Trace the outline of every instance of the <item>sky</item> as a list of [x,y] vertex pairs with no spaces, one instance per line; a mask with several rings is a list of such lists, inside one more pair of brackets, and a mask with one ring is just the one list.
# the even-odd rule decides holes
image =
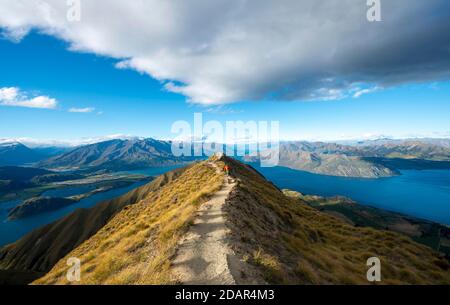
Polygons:
[[366,19],[366,6],[350,1],[311,0],[278,2],[232,1],[193,1],[189,3],[178,1],[110,1],[108,7],[103,0],[81,1],[81,21],[68,22],[65,1],[23,1],[1,0],[0,8],[0,138],[68,141],[117,135],[171,139],[176,135],[170,132],[172,124],[179,120],[193,121],[194,113],[203,113],[204,120],[233,121],[279,121],[281,140],[338,140],[373,138],[382,136],[400,138],[423,137],[450,137],[450,2],[440,0],[383,2],[381,23],[369,23]]

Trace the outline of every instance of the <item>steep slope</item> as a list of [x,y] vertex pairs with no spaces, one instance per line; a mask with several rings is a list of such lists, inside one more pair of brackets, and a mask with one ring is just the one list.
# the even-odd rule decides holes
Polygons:
[[44,161],[39,164],[41,167],[52,168],[83,168],[87,167],[104,169],[117,170],[133,168],[169,165],[183,162],[192,159],[186,158],[177,158],[172,155],[170,142],[160,141],[152,139],[136,140],[138,139],[126,140],[117,139],[88,145],[77,148],[71,151]]
[[0,249],[0,280],[7,275],[9,279],[13,279],[15,274],[24,274],[29,273],[39,275],[50,270],[60,259],[94,234],[106,224],[110,219],[127,205],[134,204],[138,202],[163,186],[177,178],[186,169],[177,169],[156,178],[151,182],[128,193],[118,198],[100,203],[89,209],[79,209],[59,220],[55,222],[35,230],[31,232],[16,242]]
[[362,227],[369,227],[382,230],[387,230],[397,232],[410,237],[414,240],[444,254],[450,260],[450,247],[447,246],[450,244],[450,227],[426,220],[398,213],[360,204],[348,198],[340,196],[327,197],[323,197],[315,195],[304,195],[298,192],[284,189],[282,193],[294,199],[297,199],[299,203],[306,204],[317,209],[322,212],[330,214],[343,220],[353,226]]
[[189,227],[199,206],[208,200],[209,196],[219,190],[223,181],[223,175],[219,174],[214,167],[205,162],[200,162],[189,167],[176,179],[144,197],[141,201],[124,209],[116,215],[100,230],[93,236],[68,254],[65,258],[61,259],[47,275],[35,282],[39,284],[68,283],[65,276],[66,268],[66,258],[71,257],[78,257],[82,262],[82,283],[89,284],[95,283],[110,284],[140,284],[171,283],[170,260],[174,256],[177,244]]
[[428,247],[417,244],[407,237],[391,232],[372,229],[354,227],[339,219],[321,212],[305,204],[301,204],[284,195],[280,190],[254,170],[233,160],[229,160],[233,175],[237,180],[237,186],[230,195],[226,207],[235,252],[244,260],[260,269],[268,283],[329,284],[367,284],[366,275],[367,269],[366,262],[369,257],[379,257],[382,263],[382,283],[388,284],[412,283],[417,284],[450,283],[449,263]]
[[[409,238],[396,233],[366,228],[354,227],[341,220],[287,197],[277,188],[251,167],[229,158],[223,157],[198,163],[185,171],[176,179],[149,195],[139,202],[124,209],[110,220],[102,229],[58,262],[48,274],[34,283],[39,284],[68,284],[65,275],[67,271],[66,261],[67,257],[78,257],[81,261],[81,284],[159,284],[179,282],[191,283],[200,281],[207,266],[187,279],[178,273],[180,261],[188,261],[194,269],[199,265],[191,262],[203,260],[208,264],[224,266],[222,257],[217,255],[216,261],[208,262],[214,255],[208,257],[203,250],[218,242],[211,233],[216,231],[201,225],[208,219],[216,219],[218,223],[210,224],[221,231],[223,220],[228,230],[220,239],[227,255],[225,270],[229,270],[233,283],[243,283],[244,278],[255,283],[324,284],[368,284],[366,277],[368,257],[378,256],[382,263],[382,284],[415,283],[420,284],[450,283],[449,263],[428,247],[417,244]],[[220,170],[225,163],[230,166],[233,186],[228,190],[224,175]],[[228,194],[225,203],[212,203],[225,189]],[[209,207],[217,214],[204,216]],[[186,248],[189,244],[193,250],[186,256]],[[222,283],[229,283],[230,276],[225,276]],[[200,235],[192,240],[192,233]],[[220,209],[213,208],[215,204],[219,204]]]

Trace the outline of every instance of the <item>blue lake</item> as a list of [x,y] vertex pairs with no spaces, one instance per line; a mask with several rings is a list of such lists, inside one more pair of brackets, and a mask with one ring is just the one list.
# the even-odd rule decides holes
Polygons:
[[[342,195],[353,199],[359,203],[397,212],[450,225],[450,170],[403,170],[401,176],[377,179],[368,179],[336,177],[313,174],[281,167],[267,168],[260,168],[252,164],[258,170],[279,187],[292,189],[303,193],[324,196]],[[27,233],[34,229],[54,221],[68,214],[78,208],[90,208],[99,202],[117,197],[145,183],[139,182],[128,187],[116,189],[94,195],[75,204],[58,210],[14,221],[7,221],[8,210],[21,202],[19,201],[12,201],[0,203],[0,246],[15,241]],[[77,186],[61,189],[47,191],[44,195],[57,197],[70,196],[90,191],[93,186]],[[132,171],[126,173],[141,174],[149,176],[155,176],[181,166],[172,166],[170,167],[152,168]]]
[[307,172],[288,169],[283,167],[261,168],[251,164],[268,179],[275,183],[279,188],[286,188],[308,194],[327,196],[339,195],[348,197],[360,203],[421,218],[435,221],[444,224],[450,225],[450,170],[403,170],[400,176],[376,179],[368,179],[337,177],[313,174]]
[[[79,208],[89,208],[100,202],[121,196],[129,191],[142,185],[148,182],[139,182],[127,187],[114,189],[109,191],[96,194],[84,199],[77,203],[57,210],[25,218],[12,221],[8,221],[8,210],[21,203],[20,200],[9,201],[0,203],[0,246],[13,242],[25,235],[34,229],[53,222]],[[66,197],[86,193],[96,188],[91,185],[83,185],[50,190],[43,193],[42,196],[57,197]],[[180,167],[180,165],[176,166],[169,166],[143,169],[117,173],[118,174],[128,173],[131,174],[139,174],[147,176],[157,176],[174,169]]]
[[[57,220],[62,217],[79,208],[89,208],[100,202],[120,196],[135,188],[147,183],[145,182],[137,182],[127,187],[114,189],[106,192],[96,194],[84,199],[79,202],[54,211],[44,213],[12,221],[7,220],[9,210],[22,202],[18,200],[0,203],[0,246],[13,242],[17,240],[32,230]],[[84,193],[92,188],[90,187],[70,187],[62,189],[49,191],[43,194],[48,196],[51,195],[56,197],[65,196],[69,196]]]

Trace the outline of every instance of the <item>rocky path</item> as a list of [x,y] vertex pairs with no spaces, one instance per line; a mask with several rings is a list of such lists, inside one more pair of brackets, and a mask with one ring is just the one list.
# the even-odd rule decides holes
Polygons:
[[[201,206],[194,221],[192,226],[179,245],[178,251],[173,263],[173,273],[181,284],[235,284],[235,281],[230,270],[228,262],[228,256],[232,255],[232,251],[227,245],[226,241],[227,231],[224,214],[223,206],[229,194],[235,185],[235,181],[231,178],[225,177],[223,187],[212,196],[210,200]],[[212,162],[209,164],[214,167],[219,171],[216,164]]]

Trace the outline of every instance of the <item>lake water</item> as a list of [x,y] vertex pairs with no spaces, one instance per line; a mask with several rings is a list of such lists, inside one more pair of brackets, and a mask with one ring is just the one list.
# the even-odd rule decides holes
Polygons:
[[[450,170],[403,170],[401,176],[377,179],[367,179],[336,177],[313,174],[281,167],[267,168],[260,168],[253,164],[257,169],[280,188],[287,188],[307,194],[326,196],[342,195],[351,198],[359,203],[397,212],[450,225]],[[77,203],[58,210],[14,221],[7,221],[8,210],[21,202],[19,201],[4,202],[0,204],[0,246],[9,243],[13,242],[32,230],[41,226],[52,222],[68,214],[78,208],[89,208],[99,202],[117,197],[145,183],[139,182],[128,187],[111,190],[103,193],[96,194]],[[91,191],[92,186],[77,186],[56,190],[47,191],[44,195],[57,197],[70,196]],[[162,174],[179,166],[154,168],[132,171],[127,173],[140,174],[154,176]]]
[[[53,222],[79,208],[89,208],[100,202],[121,196],[129,191],[148,182],[142,181],[133,184],[127,187],[119,188],[96,194],[84,199],[79,202],[54,211],[43,213],[29,217],[12,221],[7,220],[9,210],[22,202],[19,200],[10,201],[0,203],[0,246],[13,242],[17,240],[34,229]],[[94,190],[96,186],[88,185],[83,185],[79,186],[69,187],[59,189],[55,189],[44,192],[41,196],[58,197],[67,197],[85,193]],[[174,169],[180,167],[180,165],[176,166],[171,166],[152,168],[123,172],[118,174],[128,173],[133,174],[139,174],[147,176],[157,176]]]
[[[79,202],[54,211],[43,213],[36,215],[12,221],[7,220],[8,214],[8,210],[14,207],[22,201],[18,200],[0,203],[0,246],[10,243],[15,241],[34,229],[50,223],[62,217],[79,208],[89,208],[100,202],[121,196],[129,191],[146,183],[144,180],[133,184],[127,187],[114,189],[109,191],[96,194],[84,199]],[[56,197],[77,195],[89,191],[92,187],[71,187],[57,190],[53,190],[43,193],[47,196],[51,195]]]
[[307,172],[288,169],[283,167],[265,168],[260,168],[252,164],[256,168],[268,179],[275,183],[279,188],[286,188],[308,194],[327,196],[339,195],[348,197],[360,203],[421,218],[435,221],[444,224],[450,225],[450,170],[403,170],[400,176],[376,179],[368,179],[337,177],[313,174]]

